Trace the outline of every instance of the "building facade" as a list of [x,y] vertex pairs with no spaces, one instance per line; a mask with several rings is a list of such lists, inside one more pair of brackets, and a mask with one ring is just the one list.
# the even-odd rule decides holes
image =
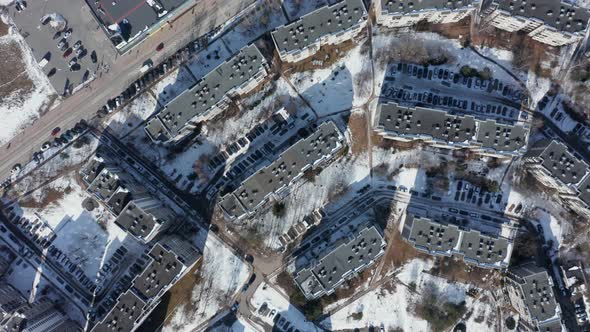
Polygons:
[[349,40],[356,36],[366,25],[367,13],[362,0],[344,0],[331,5],[322,7],[304,16],[289,24],[281,26],[271,33],[276,48],[282,61],[287,62],[297,62],[305,59],[317,53],[322,46],[327,45],[336,45]]
[[489,7],[485,9],[486,22],[499,29],[510,32],[525,32],[533,39],[545,44],[556,47],[577,43],[587,38],[588,32],[588,24],[590,17],[590,12],[586,9],[578,7],[567,2],[556,0],[494,0]]
[[379,0],[375,2],[377,23],[384,26],[392,28],[400,28],[413,26],[420,22],[426,22],[434,24],[446,24],[458,22],[478,12],[479,8],[480,2],[476,0],[431,0],[417,1],[395,0]]

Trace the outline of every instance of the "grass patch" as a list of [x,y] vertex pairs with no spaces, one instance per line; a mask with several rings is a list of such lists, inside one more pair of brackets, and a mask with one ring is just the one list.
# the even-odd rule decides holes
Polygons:
[[31,91],[34,87],[33,83],[28,76],[23,60],[23,53],[19,45],[16,41],[11,41],[4,44],[0,49],[0,99],[6,98],[10,96],[14,96],[17,92],[20,98]]

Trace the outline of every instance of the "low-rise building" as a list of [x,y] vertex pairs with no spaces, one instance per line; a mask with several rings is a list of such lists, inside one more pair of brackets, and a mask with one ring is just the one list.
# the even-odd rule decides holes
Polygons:
[[505,278],[506,282],[505,285],[512,305],[520,315],[520,325],[524,328],[534,331],[536,330],[545,332],[562,331],[561,320],[561,311],[559,306],[555,299],[553,288],[553,281],[545,269],[536,265],[535,263],[530,262],[509,268]]
[[385,138],[404,142],[415,141],[421,141],[440,148],[457,149],[471,149],[481,154],[499,157],[509,157],[521,155],[526,149],[529,129],[520,125],[514,125],[500,124],[492,120],[479,120],[470,115],[454,115],[444,111],[421,107],[414,107],[402,106],[396,103],[383,103],[378,105],[376,120],[375,131]]
[[484,10],[487,22],[496,28],[510,32],[523,32],[528,34],[532,39],[551,46],[557,47],[580,42],[588,36],[588,24],[590,17],[589,9],[578,7],[568,2],[555,0],[493,0],[490,6]]
[[300,140],[283,152],[274,162],[258,171],[243,181],[239,187],[231,193],[225,195],[219,203],[226,215],[231,218],[241,218],[253,213],[261,206],[270,199],[272,195],[282,191],[303,176],[306,170],[315,168],[319,165],[330,161],[333,157],[344,145],[344,138],[333,122],[327,122],[321,124],[313,133],[306,138]]
[[500,269],[508,267],[513,247],[512,240],[497,234],[489,234],[473,229],[466,229],[458,225],[429,218],[421,217],[410,214],[406,214],[401,232],[402,238],[411,244],[417,249],[432,255],[453,256],[461,256],[466,263],[480,267],[487,268],[495,268]]
[[175,221],[176,217],[175,213],[163,204],[162,201],[151,196],[135,199],[130,201],[116,218],[115,223],[124,230],[144,242],[150,242],[159,234],[168,227]]
[[386,244],[380,232],[375,225],[366,224],[348,237],[343,239],[326,250],[323,256],[312,262],[307,266],[297,270],[294,274],[294,280],[307,299],[315,299],[332,293],[346,280],[369,267],[381,256],[383,255]]
[[208,120],[228,108],[232,97],[238,95],[247,93],[259,85],[267,75],[267,65],[266,60],[255,45],[249,45],[211,71],[191,87],[173,99],[153,118],[147,123],[145,130],[148,136],[155,142],[163,142],[172,141],[192,131],[196,126],[198,122]]
[[590,168],[587,163],[568,148],[564,143],[554,140],[545,139],[538,142],[524,155],[523,160],[529,172],[540,182],[545,186],[558,190],[559,196],[566,205],[568,207],[578,214],[590,218]]
[[272,37],[280,57],[282,61],[289,62],[295,62],[300,61],[313,55],[324,45],[336,45],[346,41],[350,40],[355,36],[365,27],[367,18],[367,13],[362,0],[344,0],[331,5],[326,5],[300,18],[293,22],[279,27],[272,32]]
[[458,22],[478,11],[480,3],[478,0],[428,0],[418,1],[396,0],[379,0],[375,3],[377,23],[386,27],[395,28],[410,27],[422,21],[435,24],[445,24]]

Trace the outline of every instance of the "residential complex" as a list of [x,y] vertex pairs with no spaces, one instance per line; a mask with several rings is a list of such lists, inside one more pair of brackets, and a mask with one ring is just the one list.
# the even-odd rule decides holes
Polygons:
[[375,225],[369,223],[358,227],[357,231],[342,239],[336,243],[323,250],[323,254],[315,261],[309,262],[309,265],[295,271],[294,276],[295,282],[299,287],[307,299],[315,299],[332,293],[346,280],[372,265],[379,257],[383,255],[386,244],[380,232]]
[[130,289],[121,294],[112,308],[98,323],[92,330],[93,332],[114,331],[134,331],[160,302],[162,295],[187,273],[190,269],[201,257],[198,251],[191,244],[176,236],[171,236],[163,239],[155,244],[149,252],[149,260],[142,272],[133,279]]
[[318,52],[321,47],[325,45],[336,45],[353,38],[365,27],[367,18],[367,13],[362,0],[343,0],[332,5],[322,7],[310,13],[287,25],[281,26],[271,33],[280,57],[282,61],[289,62],[297,62],[309,57]]
[[491,268],[504,269],[508,266],[512,252],[513,246],[512,240],[499,234],[487,234],[474,229],[466,229],[457,225],[433,219],[416,216],[408,213],[406,216],[402,225],[402,237],[417,249],[432,255],[452,256],[454,255],[462,257],[466,263],[485,268]]
[[233,96],[247,93],[259,85],[267,74],[267,65],[266,60],[255,45],[249,45],[211,71],[191,87],[173,99],[153,118],[146,125],[145,130],[148,136],[155,142],[161,142],[174,141],[178,136],[182,136],[192,131],[198,122],[207,120],[215,116],[227,108]]
[[532,262],[527,263],[509,268],[505,278],[506,282],[506,287],[511,303],[521,317],[520,322],[524,323],[523,326],[531,331],[555,332],[562,331],[560,306],[557,304],[553,290],[554,285],[552,279],[544,268],[538,266]]
[[485,11],[485,20],[496,28],[510,32],[523,32],[528,34],[532,39],[551,46],[557,47],[579,42],[587,37],[590,13],[588,9],[578,7],[568,2],[556,0],[494,0],[490,6]]
[[101,157],[93,157],[80,172],[82,178],[88,186],[87,191],[95,196],[116,218],[115,223],[124,230],[144,243],[151,241],[176,221],[177,217],[175,213],[158,198],[148,193],[146,189],[135,181],[131,176],[119,167],[107,165]]
[[404,106],[394,103],[384,103],[378,105],[378,110],[375,129],[378,133],[386,138],[401,141],[422,141],[441,148],[458,149],[466,148],[474,150],[481,154],[502,157],[518,156],[524,153],[527,143],[529,130],[525,126],[501,124],[493,120],[479,120],[469,115],[454,115],[444,111],[421,107],[412,107]]
[[231,193],[225,195],[218,204],[229,218],[242,218],[253,213],[261,206],[270,199],[273,194],[278,194],[302,177],[305,171],[313,169],[319,165],[330,161],[334,156],[344,145],[344,138],[333,122],[326,122],[319,125],[313,133],[306,138],[300,140],[287,149],[274,161],[267,166],[261,169],[246,179]]
[[375,3],[377,23],[386,27],[395,28],[410,27],[422,21],[435,24],[445,24],[458,22],[478,11],[481,2],[477,0],[430,0],[418,1],[396,0],[379,0]]
[[561,199],[573,210],[580,215],[590,217],[590,168],[586,162],[569,150],[565,144],[554,140],[545,139],[534,144],[522,158],[528,170],[539,182],[548,187],[557,190]]

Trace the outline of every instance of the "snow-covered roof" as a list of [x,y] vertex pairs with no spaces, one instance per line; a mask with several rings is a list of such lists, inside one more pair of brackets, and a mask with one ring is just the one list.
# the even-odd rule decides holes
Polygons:
[[409,0],[381,0],[382,10],[383,11],[389,14],[390,13],[411,14],[415,12],[430,10],[456,10],[468,8],[472,8],[474,4],[478,3],[478,0],[425,0],[421,1]]
[[272,32],[272,36],[279,51],[288,53],[294,51],[304,49],[310,45],[315,43],[322,37],[326,35],[335,34],[349,29],[359,24],[365,20],[366,11],[362,0],[343,0],[333,5],[322,7],[310,13],[287,25],[283,25]]
[[513,15],[540,20],[546,24],[558,30],[574,33],[586,30],[590,16],[590,10],[576,6],[566,2],[554,0],[494,0],[498,8],[507,12]]

